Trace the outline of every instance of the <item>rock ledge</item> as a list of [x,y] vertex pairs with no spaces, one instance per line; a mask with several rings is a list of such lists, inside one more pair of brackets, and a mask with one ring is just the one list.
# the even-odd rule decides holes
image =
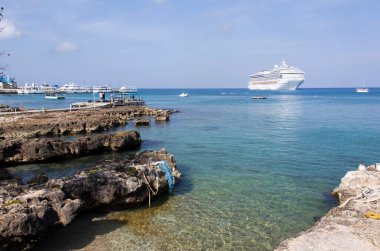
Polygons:
[[339,206],[334,208],[329,212],[309,230],[302,232],[297,236],[284,241],[279,246],[276,250],[280,251],[329,250],[338,250],[351,251],[364,250],[369,251],[380,250],[380,220],[366,218],[365,215],[368,212],[380,213],[380,172],[375,170],[369,172],[370,168],[364,171],[349,171],[343,178],[339,186],[334,192],[338,197],[340,202]]
[[81,212],[94,209],[121,209],[136,206],[148,200],[149,194],[149,185],[158,195],[168,190],[168,185],[164,174],[153,162],[166,160],[176,180],[180,178],[180,174],[177,170],[173,156],[164,150],[158,151],[147,151],[140,153],[129,159],[109,161],[103,161],[73,176],[49,180],[41,179],[43,184],[33,185],[22,185],[16,180],[1,181],[0,190],[0,250],[29,250],[39,241],[47,235],[49,230],[60,225],[66,226]]

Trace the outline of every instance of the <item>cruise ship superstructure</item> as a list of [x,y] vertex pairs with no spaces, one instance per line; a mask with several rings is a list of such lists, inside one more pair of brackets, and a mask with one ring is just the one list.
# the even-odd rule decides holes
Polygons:
[[274,65],[274,68],[270,70],[264,70],[256,73],[250,76],[250,80],[248,86],[249,90],[296,90],[304,81],[304,72],[297,68],[292,66],[287,65],[284,59],[280,65]]

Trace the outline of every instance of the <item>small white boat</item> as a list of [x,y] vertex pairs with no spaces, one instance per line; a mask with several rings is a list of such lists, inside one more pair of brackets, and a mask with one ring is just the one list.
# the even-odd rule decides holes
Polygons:
[[124,93],[136,93],[138,92],[136,87],[132,86],[122,86],[119,90],[119,92]]
[[358,93],[368,93],[369,92],[368,88],[357,88],[356,91]]
[[108,86],[93,86],[92,91],[94,93],[110,93],[114,91],[111,87],[107,85]]
[[179,97],[188,97],[188,93],[182,92],[183,93],[179,94]]
[[364,88],[364,82],[363,80],[362,87],[360,88],[356,88],[356,92],[359,93],[368,93],[369,92],[368,88]]
[[47,99],[65,99],[65,96],[57,94],[46,94],[45,97]]

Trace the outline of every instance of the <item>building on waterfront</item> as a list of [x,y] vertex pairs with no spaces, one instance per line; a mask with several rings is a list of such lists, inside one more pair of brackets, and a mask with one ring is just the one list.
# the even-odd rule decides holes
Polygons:
[[8,76],[2,75],[0,73],[0,89],[17,89],[17,82],[16,84],[15,79]]

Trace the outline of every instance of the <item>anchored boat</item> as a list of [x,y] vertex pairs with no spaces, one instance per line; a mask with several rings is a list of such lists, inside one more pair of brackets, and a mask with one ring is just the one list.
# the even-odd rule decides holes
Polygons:
[[110,96],[110,102],[115,106],[133,105],[137,105],[137,106],[141,105],[145,105],[145,101],[141,98],[138,92],[136,87],[122,87],[119,94],[114,94]]
[[65,99],[65,96],[59,94],[53,93],[51,94],[47,94],[45,95],[45,99]]
[[358,93],[368,93],[369,92],[368,88],[364,88],[364,82],[363,80],[362,87],[361,88],[357,88],[356,91]]
[[264,96],[254,96],[250,98],[260,100],[266,99],[268,98]]
[[250,80],[248,86],[249,90],[296,90],[305,80],[304,76],[304,72],[297,68],[292,66],[287,65],[284,60],[280,65],[274,65],[274,68],[270,70],[264,70],[256,73],[250,76]]

